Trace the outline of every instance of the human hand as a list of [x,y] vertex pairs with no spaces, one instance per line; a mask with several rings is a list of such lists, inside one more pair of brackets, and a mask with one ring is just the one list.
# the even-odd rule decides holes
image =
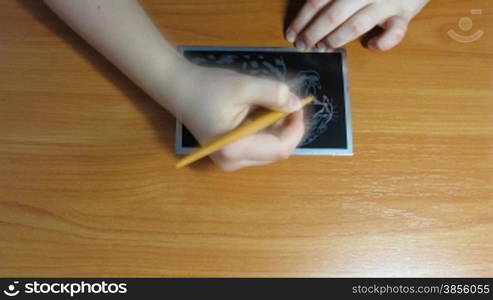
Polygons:
[[176,88],[177,92],[173,96],[173,103],[179,103],[175,111],[176,116],[184,123],[202,146],[235,128],[243,122],[251,112],[260,107],[286,112],[295,112],[285,119],[267,129],[237,141],[216,152],[210,156],[213,161],[225,171],[231,171],[250,166],[267,164],[283,159],[287,159],[299,143],[304,134],[303,113],[300,109],[301,101],[297,96],[291,93],[286,85],[277,81],[252,77],[228,70],[216,68],[209,68],[192,65]]
[[298,14],[286,31],[286,39],[302,50],[307,50],[316,47],[322,50],[330,48],[338,48],[368,32],[379,24],[384,30],[382,34],[369,40],[368,45],[369,49],[388,50],[399,44],[405,35],[410,20],[427,4],[428,0],[414,0],[410,1],[398,0],[307,0]]
[[[235,128],[258,106],[289,112],[296,110],[301,106],[300,100],[289,92],[287,86],[275,81],[256,78],[225,70],[201,67],[192,64],[176,52],[174,48],[166,41],[137,1],[75,0],[44,0],[50,7],[77,32],[106,57],[156,101],[179,118],[199,141],[203,145]],[[249,166],[264,164],[287,158],[299,143],[304,133],[303,116],[301,111],[293,114],[267,129],[238,141],[213,154],[212,158],[223,170],[230,171]]]

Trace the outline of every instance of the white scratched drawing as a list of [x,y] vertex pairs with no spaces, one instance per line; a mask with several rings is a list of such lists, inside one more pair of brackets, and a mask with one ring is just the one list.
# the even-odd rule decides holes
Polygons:
[[316,95],[317,97],[314,101],[311,106],[313,110],[310,122],[310,130],[306,133],[305,138],[300,145],[301,146],[309,144],[313,142],[325,132],[327,131],[329,123],[336,120],[336,115],[337,117],[334,101],[326,95],[322,93],[322,85],[320,75],[315,71],[303,71],[298,73],[294,80],[290,82],[290,86],[294,87],[294,92],[301,97],[307,97],[311,95]]
[[193,63],[201,65],[211,65],[215,64],[220,66],[233,65],[240,66],[238,71],[250,75],[271,78],[285,82],[292,88],[292,91],[302,98],[312,95],[316,95],[316,99],[311,106],[312,112],[310,122],[310,129],[306,134],[304,139],[300,146],[308,145],[316,140],[328,130],[330,121],[337,121],[337,111],[335,103],[331,97],[324,94],[321,79],[319,73],[312,70],[308,70],[299,72],[291,78],[288,78],[288,71],[287,66],[282,56],[267,60],[263,54],[235,55],[228,54],[216,55],[209,54],[205,57],[197,56],[190,59]]

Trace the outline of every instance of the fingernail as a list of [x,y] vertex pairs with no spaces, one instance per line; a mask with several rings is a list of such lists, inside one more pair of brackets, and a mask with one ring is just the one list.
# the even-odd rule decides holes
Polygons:
[[379,50],[386,51],[390,49],[391,48],[391,44],[387,43],[389,42],[385,43],[380,42]]
[[295,44],[295,47],[299,50],[303,51],[306,50],[306,44],[301,40],[297,40]]
[[327,49],[327,45],[326,47],[325,43],[321,42],[322,43],[318,43],[316,47],[317,47],[317,49],[323,52],[325,52]]
[[287,31],[286,38],[290,43],[294,43],[296,39],[296,33],[292,30],[290,29]]
[[297,110],[301,108],[301,102],[300,98],[295,95],[296,94],[290,93],[288,100],[289,106],[291,108],[294,110]]

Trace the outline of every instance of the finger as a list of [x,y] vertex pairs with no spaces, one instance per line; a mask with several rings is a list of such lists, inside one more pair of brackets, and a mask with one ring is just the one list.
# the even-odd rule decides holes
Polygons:
[[283,129],[279,135],[280,139],[284,142],[288,150],[287,150],[289,154],[293,154],[292,153],[300,143],[305,133],[304,113],[302,110],[296,112],[292,114],[286,119],[286,123]]
[[332,3],[320,14],[316,17],[315,21],[304,30],[299,36],[296,42],[296,47],[305,50],[311,49],[322,39],[333,31],[356,12],[368,4],[368,0],[357,0],[347,1],[339,0]]
[[[303,116],[303,112],[299,111],[289,116],[286,122],[286,126],[274,143],[280,146],[281,151],[277,153],[271,148],[273,144],[270,144],[273,135],[263,134],[256,137],[246,138],[229,146],[229,148],[211,155],[211,159],[225,172],[232,172],[242,168],[270,164],[280,160],[287,159],[299,143],[304,134]],[[264,143],[255,146],[255,150],[250,149],[249,146],[256,145],[251,143]]]
[[244,138],[228,146],[221,150],[222,158],[228,161],[255,160],[258,161],[276,161],[285,158],[287,150],[284,149],[288,147],[285,147],[277,136],[269,133],[260,132]]
[[278,136],[282,133],[286,126],[295,120],[296,122],[296,118],[300,117],[300,113],[301,113],[301,117],[303,120],[303,115],[302,110],[295,112],[285,118],[278,121],[272,125],[262,131],[262,132],[267,133],[269,133]]
[[299,111],[289,116],[285,121],[283,127],[277,135],[267,132],[261,132],[244,138],[231,144],[214,154],[213,158],[219,162],[234,163],[245,160],[265,162],[272,162],[280,160],[287,159],[299,143],[304,133],[303,112]]
[[342,46],[347,43],[356,39],[373,28],[382,21],[383,17],[380,10],[378,9],[376,5],[368,5],[355,14],[342,25],[330,34],[321,42],[317,46],[317,48],[324,50],[328,48],[337,48]]
[[[247,137],[230,145],[217,152],[209,156],[223,171],[232,172],[245,167],[258,165],[269,164],[277,161],[277,158],[271,160],[267,159],[261,160],[252,160],[247,157],[245,153],[251,154],[244,151],[246,149],[244,147],[252,148],[252,142],[254,143],[258,141],[258,138],[255,140],[250,137]],[[272,142],[271,140],[266,144],[264,139],[264,144],[255,146],[262,148],[271,146]],[[256,150],[257,156],[260,154],[257,148]]]
[[408,22],[403,18],[399,16],[394,16],[389,19],[383,24],[384,32],[380,35],[376,37],[371,39],[368,43],[368,47],[371,49],[375,49],[385,51],[390,49],[394,47],[400,43],[404,37],[407,31],[408,27]]
[[287,112],[292,112],[301,109],[301,101],[299,97],[289,91],[289,87],[285,84],[278,81],[267,79],[258,79],[247,75],[244,80],[247,80],[242,98],[244,103],[248,105],[257,105],[278,111]]
[[333,0],[307,0],[299,12],[286,31],[286,39],[293,44],[296,39],[298,34],[304,29],[320,10],[324,8],[328,4]]
[[286,118],[284,123],[280,129],[276,130],[274,134],[270,135],[276,136],[279,142],[279,149],[277,153],[265,147],[263,154],[260,149],[256,151],[248,151],[245,157],[251,160],[270,160],[274,161],[287,159],[292,153],[300,142],[304,134],[305,129],[303,119],[303,111],[299,111],[292,114]]

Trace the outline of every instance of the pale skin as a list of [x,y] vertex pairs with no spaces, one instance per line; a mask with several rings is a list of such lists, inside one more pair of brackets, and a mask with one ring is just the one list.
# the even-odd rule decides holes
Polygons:
[[136,0],[45,0],[46,4],[75,31],[109,60],[161,105],[182,120],[201,144],[205,144],[238,126],[257,106],[285,112],[295,112],[282,123],[233,143],[211,155],[212,160],[225,171],[233,171],[245,167],[267,164],[288,158],[299,143],[304,133],[303,113],[299,110],[301,103],[299,98],[290,92],[287,86],[280,82],[243,75],[232,71],[201,67],[191,64],[179,55],[176,51],[165,39]]
[[[160,104],[183,122],[202,145],[230,131],[243,122],[250,112],[259,107],[293,113],[285,120],[268,129],[233,143],[211,155],[211,159],[224,171],[233,171],[247,167],[272,163],[289,157],[301,140],[305,131],[300,99],[290,91],[286,84],[272,80],[257,78],[222,69],[201,67],[192,64],[179,55],[162,35],[136,0],[44,0],[46,4],[75,31]],[[367,6],[361,6],[365,1],[354,0],[308,1],[288,29],[287,38],[293,41],[298,40],[298,47],[308,49],[323,41],[330,47],[348,42],[371,25],[382,24],[387,30],[385,34],[372,42],[375,48],[385,50],[396,44],[396,39],[403,36],[403,26],[426,4],[425,0],[402,1],[381,0],[367,1]],[[385,11],[362,25],[358,33],[336,29],[334,24],[346,24],[355,18],[354,13],[365,9],[372,4]],[[344,13],[336,22],[327,23],[325,19],[315,22],[318,12],[334,9],[328,2],[340,3],[335,12]],[[340,37],[335,44],[331,37],[335,34]],[[348,2],[360,4],[349,7],[343,4]],[[395,4],[411,2],[416,4]],[[306,44],[300,47],[300,40]],[[360,13],[362,17],[368,15]]]
[[369,40],[367,48],[385,51],[391,49],[401,42],[407,32],[408,24],[413,17],[427,4],[429,0],[307,0],[304,5],[286,31],[286,39],[302,50],[317,48],[321,50],[340,47],[349,42],[358,38],[378,25],[385,29],[382,34]]

